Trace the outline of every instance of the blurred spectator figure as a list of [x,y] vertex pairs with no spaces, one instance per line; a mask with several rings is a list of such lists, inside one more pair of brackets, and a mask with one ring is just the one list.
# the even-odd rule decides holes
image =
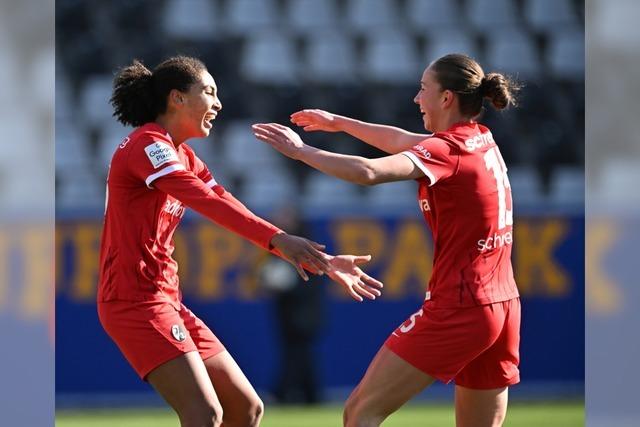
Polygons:
[[[322,284],[323,276],[309,276],[309,282],[303,282],[294,269],[274,257],[269,257],[261,267],[259,275],[261,284],[272,296],[275,322],[280,342],[280,358],[277,378],[273,392],[278,402],[286,404],[315,404],[322,400],[321,391],[318,383],[317,366],[314,347],[325,324],[324,294]],[[300,212],[292,205],[282,205],[271,219],[280,227],[286,227],[298,233],[306,230],[300,219]]]

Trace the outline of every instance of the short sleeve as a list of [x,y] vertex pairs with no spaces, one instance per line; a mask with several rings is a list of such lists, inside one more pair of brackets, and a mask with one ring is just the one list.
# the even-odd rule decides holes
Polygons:
[[131,145],[128,161],[128,166],[132,174],[136,177],[144,181],[148,188],[152,188],[152,183],[157,179],[176,171],[185,170],[185,166],[181,161],[175,148],[171,142],[155,138],[146,138]]
[[458,167],[459,155],[454,152],[454,148],[444,140],[437,138],[428,138],[410,149],[401,153],[409,158],[424,174],[430,181],[430,186],[443,179],[445,179],[453,175]]

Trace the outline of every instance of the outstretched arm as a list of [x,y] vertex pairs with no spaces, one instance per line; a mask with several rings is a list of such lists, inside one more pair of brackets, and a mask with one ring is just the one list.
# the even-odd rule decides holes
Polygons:
[[154,181],[154,186],[161,191],[169,194],[216,223],[243,237],[257,245],[278,255],[293,265],[304,280],[309,280],[303,268],[315,273],[327,272],[330,268],[326,255],[321,251],[324,246],[301,237],[289,235],[263,219],[255,215],[221,186],[217,186],[212,189],[191,172],[182,170],[173,172]]
[[220,186],[210,188],[190,171],[176,171],[154,181],[154,186],[161,191],[169,194],[213,221],[279,256],[293,265],[304,280],[309,280],[304,268],[314,273],[325,273],[337,283],[344,287],[355,300],[362,301],[362,296],[372,299],[379,295],[383,284],[366,274],[357,266],[370,260],[370,256],[338,255],[334,257],[323,252],[324,246],[299,236],[290,235],[250,212],[243,204]]
[[358,139],[387,153],[396,154],[406,150],[426,139],[431,134],[421,134],[409,132],[400,128],[386,125],[368,123],[347,117],[334,114],[323,110],[313,109],[306,109],[292,114],[291,117],[291,122],[301,127],[306,131],[345,132]]
[[253,125],[253,130],[256,137],[270,145],[285,155],[294,159],[299,160],[324,173],[352,183],[364,185],[372,185],[380,183],[416,179],[425,175],[408,157],[398,154],[376,159],[368,159],[360,156],[344,155],[311,147],[303,143],[298,134],[289,128],[275,123]]

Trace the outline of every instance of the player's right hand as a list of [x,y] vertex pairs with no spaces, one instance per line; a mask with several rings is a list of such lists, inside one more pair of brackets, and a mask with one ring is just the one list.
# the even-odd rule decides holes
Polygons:
[[325,246],[302,237],[295,236],[284,233],[278,233],[271,239],[270,244],[281,254],[283,258],[294,266],[303,280],[308,281],[308,277],[305,271],[305,267],[315,274],[328,272],[331,268],[328,259],[322,250]]
[[306,109],[294,113],[290,116],[291,122],[298,126],[303,127],[303,130],[308,131],[315,131],[338,132],[341,130],[338,125],[337,120],[338,116],[327,111],[316,109]]

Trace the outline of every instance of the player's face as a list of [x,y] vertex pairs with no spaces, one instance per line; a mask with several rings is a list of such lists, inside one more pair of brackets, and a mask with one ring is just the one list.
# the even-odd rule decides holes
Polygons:
[[184,97],[184,107],[181,112],[183,116],[182,122],[188,134],[192,137],[204,137],[208,136],[211,128],[213,127],[212,122],[216,117],[222,106],[217,94],[217,87],[213,78],[207,71],[203,71],[198,81],[194,83]]
[[420,89],[414,98],[414,102],[419,105],[423,118],[423,123],[426,130],[430,131],[434,131],[433,127],[441,112],[441,100],[443,92],[439,84],[435,79],[434,73],[427,67],[423,73],[420,83]]

